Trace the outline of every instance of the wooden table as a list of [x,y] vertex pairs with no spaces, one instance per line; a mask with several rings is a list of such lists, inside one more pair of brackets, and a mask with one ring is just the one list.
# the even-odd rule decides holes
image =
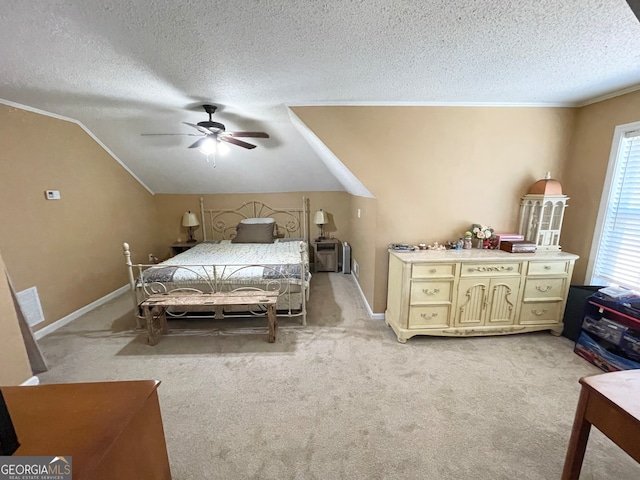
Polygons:
[[158,380],[62,384],[1,388],[14,425],[20,446],[14,456],[72,456],[72,475],[74,480],[170,480],[171,476],[157,392]]
[[578,480],[580,473],[590,431],[592,424],[633,458],[640,463],[640,370],[627,370],[581,378],[580,382],[582,386],[564,466],[562,480]]
[[148,334],[148,345],[156,345],[161,334],[168,332],[166,313],[168,308],[175,307],[177,311],[186,312],[204,312],[225,306],[244,305],[244,306],[265,305],[267,309],[268,329],[268,343],[275,343],[277,326],[276,305],[279,291],[236,291],[234,292],[220,292],[205,294],[175,293],[150,295],[141,305],[145,317]]

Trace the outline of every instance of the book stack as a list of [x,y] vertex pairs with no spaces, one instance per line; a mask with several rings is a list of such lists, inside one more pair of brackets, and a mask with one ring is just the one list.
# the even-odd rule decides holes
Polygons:
[[524,235],[512,233],[495,233],[497,234],[493,234],[498,237],[498,241],[500,242],[505,241],[523,241],[524,239]]
[[521,240],[519,241],[500,241],[500,249],[507,252],[514,253],[535,253],[536,249],[536,244],[533,242]]

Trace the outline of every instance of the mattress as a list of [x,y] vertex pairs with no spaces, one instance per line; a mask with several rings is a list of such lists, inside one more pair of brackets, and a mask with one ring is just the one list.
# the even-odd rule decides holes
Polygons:
[[[233,243],[228,239],[214,242],[204,242],[157,265],[146,269],[142,275],[146,290],[150,293],[184,287],[193,288],[203,291],[220,291],[249,285],[267,289],[293,292],[295,286],[301,286],[302,262],[304,260],[305,287],[310,280],[308,250],[307,243],[303,241],[278,241],[267,244],[255,244]],[[140,280],[137,285],[143,286]]]

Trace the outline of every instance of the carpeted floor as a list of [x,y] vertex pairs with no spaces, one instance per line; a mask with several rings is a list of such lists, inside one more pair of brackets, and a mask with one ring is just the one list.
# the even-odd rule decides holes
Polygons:
[[[170,322],[171,333],[153,347],[147,346],[145,336],[134,333],[130,297],[126,294],[91,312],[39,341],[51,370],[39,376],[42,383],[157,379],[169,457],[174,479],[308,479],[559,480],[579,392],[578,378],[602,372],[573,353],[570,340],[544,333],[478,338],[415,337],[402,346],[383,321],[369,319],[355,282],[350,275],[321,273],[313,276],[307,328],[299,326],[299,321],[280,318],[277,343],[266,343],[266,320]],[[594,429],[589,442],[581,480],[638,480],[640,467],[599,432]]]

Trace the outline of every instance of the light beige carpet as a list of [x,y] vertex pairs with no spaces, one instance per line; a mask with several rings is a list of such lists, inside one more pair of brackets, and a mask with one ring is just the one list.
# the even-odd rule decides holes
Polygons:
[[[51,370],[39,376],[42,383],[146,379],[161,379],[159,392],[173,479],[310,479],[559,480],[579,392],[578,377],[602,372],[573,353],[571,341],[545,333],[479,338],[415,337],[402,346],[383,321],[369,319],[355,283],[349,274],[315,274],[307,328],[299,326],[298,320],[281,319],[277,342],[266,343],[266,320],[209,321],[169,323],[174,330],[154,347],[146,346],[145,337],[134,332],[130,297],[125,294],[39,341]],[[595,429],[589,442],[581,479],[638,480],[640,467]]]

